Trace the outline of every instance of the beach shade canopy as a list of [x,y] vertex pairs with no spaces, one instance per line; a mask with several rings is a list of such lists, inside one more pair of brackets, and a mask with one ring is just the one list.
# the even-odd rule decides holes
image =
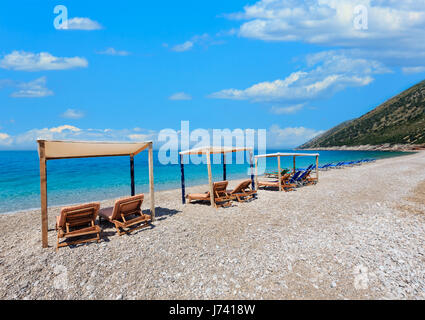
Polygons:
[[223,181],[226,180],[226,159],[225,154],[230,153],[242,151],[249,151],[250,157],[251,176],[252,186],[253,190],[255,187],[254,183],[253,160],[253,149],[248,147],[231,147],[211,146],[207,146],[192,149],[180,152],[181,179],[182,201],[184,205],[186,201],[185,196],[185,183],[184,170],[183,155],[199,155],[206,154],[208,174],[210,195],[210,200],[211,206],[215,206],[213,187],[212,175],[211,166],[211,154],[222,154],[223,170]]
[[[314,157],[316,158],[316,162],[315,171],[317,180],[318,182],[319,176],[318,169],[319,165],[318,161],[320,154],[318,153],[311,154],[307,153],[283,153],[277,152],[279,153],[265,154],[255,156],[255,180],[258,186],[258,159],[261,158],[277,157],[278,167],[278,181],[282,180],[281,179],[281,157],[292,157],[293,159],[293,173],[295,173],[296,169],[296,158],[301,156]],[[281,191],[282,187],[279,183],[279,191]]]
[[40,160],[40,185],[41,205],[42,227],[42,247],[48,247],[48,239],[47,235],[48,229],[47,189],[46,160],[81,158],[119,156],[130,156],[131,196],[135,195],[134,166],[134,156],[147,149],[149,150],[149,176],[151,208],[151,216],[153,222],[155,217],[154,194],[153,167],[153,144],[151,141],[141,142],[107,142],[85,141],[65,141],[37,140],[38,146],[38,152]]

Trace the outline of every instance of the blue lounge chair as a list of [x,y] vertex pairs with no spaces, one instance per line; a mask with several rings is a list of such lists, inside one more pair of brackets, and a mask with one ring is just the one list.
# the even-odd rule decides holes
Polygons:
[[322,166],[319,166],[319,170],[328,170],[332,165],[332,163],[329,163]]
[[302,186],[304,183],[304,181],[309,174],[310,174],[311,170],[306,170],[301,174],[294,180],[295,182],[298,186]]
[[303,171],[297,171],[292,177],[289,181],[290,185],[291,184],[297,183],[296,182],[298,178],[302,172]]
[[313,166],[313,164],[310,165],[306,168],[298,168],[297,170],[305,171],[306,170],[312,170]]
[[328,167],[331,168],[338,168],[342,166],[343,166],[344,162],[339,162],[336,164],[332,164]]

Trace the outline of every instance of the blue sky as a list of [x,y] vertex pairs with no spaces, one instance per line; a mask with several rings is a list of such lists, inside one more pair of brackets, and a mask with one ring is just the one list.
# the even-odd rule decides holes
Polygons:
[[[273,0],[251,1],[126,1],[116,2],[92,1],[28,1],[2,1],[0,5],[0,149],[34,149],[36,138],[115,140],[156,139],[157,133],[164,128],[180,129],[180,120],[189,120],[191,128],[268,129],[268,145],[275,147],[292,147],[300,144],[317,134],[347,120],[360,116],[399,92],[425,78],[425,0],[399,2],[387,0],[365,1],[335,0],[317,1]],[[55,5],[65,5],[68,12],[68,29],[53,27]],[[353,21],[361,14],[355,8],[360,5],[367,10],[367,28],[357,29]]]

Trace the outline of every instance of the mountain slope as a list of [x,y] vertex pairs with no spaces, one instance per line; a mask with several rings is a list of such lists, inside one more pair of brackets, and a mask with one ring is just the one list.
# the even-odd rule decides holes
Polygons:
[[300,149],[313,148],[327,148],[343,146],[375,145],[386,144],[421,144],[425,143],[425,80],[392,98],[366,114],[356,119],[345,122],[329,130],[299,147]]

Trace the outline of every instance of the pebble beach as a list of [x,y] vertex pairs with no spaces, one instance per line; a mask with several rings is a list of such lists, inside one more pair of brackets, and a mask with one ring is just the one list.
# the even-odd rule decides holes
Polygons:
[[[128,235],[117,236],[114,226],[102,221],[102,242],[62,248],[55,252],[56,236],[54,222],[61,208],[49,208],[49,249],[41,248],[41,219],[39,210],[0,215],[0,299],[339,299],[425,299],[425,151],[413,154],[380,160],[359,166],[320,172],[320,179],[317,185],[303,187],[291,192],[259,190],[257,199],[244,203],[233,203],[231,207],[217,209],[201,204],[182,204],[180,189],[155,192],[156,220],[149,228],[136,231]],[[204,192],[209,188],[205,185],[188,188],[186,192]],[[148,195],[142,207],[147,213],[150,206]],[[101,207],[112,206],[114,199],[101,202]],[[237,180],[229,182],[229,189],[238,184]]]

